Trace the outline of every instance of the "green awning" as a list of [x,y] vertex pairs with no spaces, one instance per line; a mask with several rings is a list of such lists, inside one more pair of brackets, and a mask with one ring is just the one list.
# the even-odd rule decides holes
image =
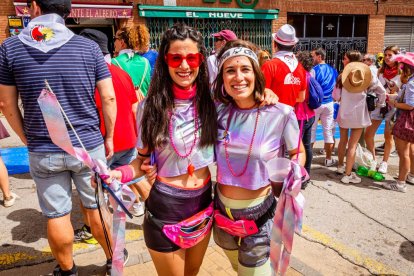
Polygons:
[[139,16],[144,17],[153,17],[176,18],[199,18],[222,19],[261,19],[270,20],[277,19],[279,11],[278,9],[274,10],[257,10],[251,9],[219,8],[194,7],[172,6],[138,5]]

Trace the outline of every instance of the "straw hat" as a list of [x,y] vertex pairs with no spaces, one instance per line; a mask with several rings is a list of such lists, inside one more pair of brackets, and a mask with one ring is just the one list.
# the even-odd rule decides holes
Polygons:
[[354,93],[358,93],[366,90],[369,86],[372,80],[372,75],[369,67],[365,64],[361,62],[352,62],[347,64],[344,69],[342,75],[342,83],[345,89],[349,92]]

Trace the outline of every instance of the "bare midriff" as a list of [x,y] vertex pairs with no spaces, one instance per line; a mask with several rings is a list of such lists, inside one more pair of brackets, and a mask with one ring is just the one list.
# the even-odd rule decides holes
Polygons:
[[227,185],[225,185],[218,183],[221,194],[226,197],[231,199],[240,200],[254,199],[257,198],[270,194],[271,186],[270,184],[257,190],[251,190],[239,187]]
[[204,167],[194,171],[192,177],[188,174],[181,175],[173,177],[165,177],[157,176],[158,179],[162,182],[178,188],[189,189],[198,189],[202,187],[207,184],[210,178],[210,172],[208,167]]

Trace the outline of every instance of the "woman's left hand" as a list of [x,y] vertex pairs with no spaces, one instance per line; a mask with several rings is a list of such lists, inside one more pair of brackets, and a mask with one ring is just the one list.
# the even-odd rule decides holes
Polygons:
[[394,108],[396,103],[396,100],[390,100],[386,103],[388,103],[388,105]]
[[260,106],[273,105],[278,103],[279,102],[279,98],[271,89],[265,88],[264,94],[262,97]]

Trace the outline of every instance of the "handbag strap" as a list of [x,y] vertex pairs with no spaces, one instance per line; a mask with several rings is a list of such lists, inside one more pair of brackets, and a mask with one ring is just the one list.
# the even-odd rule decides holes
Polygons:
[[126,71],[120,64],[116,58],[113,59],[113,60],[117,65],[117,66],[125,71]]
[[145,79],[148,68],[148,63],[149,63],[144,57],[145,65],[144,74],[143,74],[140,84],[138,88],[142,88],[141,87]]

